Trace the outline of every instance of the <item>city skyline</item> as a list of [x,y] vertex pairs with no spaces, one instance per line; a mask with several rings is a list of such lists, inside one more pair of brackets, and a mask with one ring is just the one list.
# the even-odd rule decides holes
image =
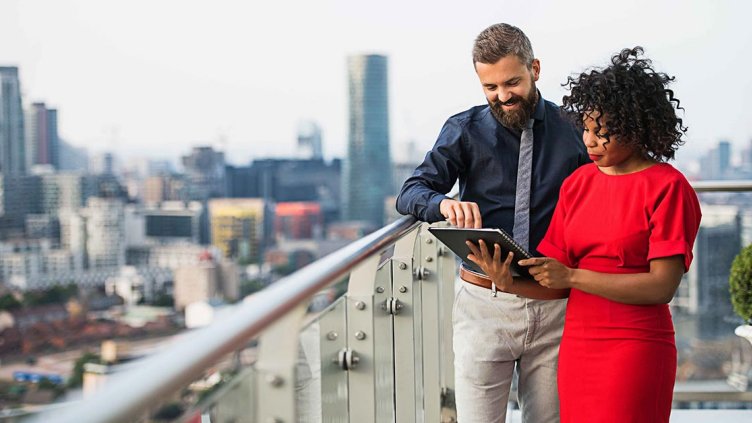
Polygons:
[[0,65],[19,67],[24,106],[41,101],[58,110],[60,138],[94,152],[111,151],[122,157],[143,155],[174,160],[197,145],[212,145],[224,150],[230,163],[244,164],[255,158],[279,157],[295,151],[297,122],[310,119],[321,125],[325,157],[345,157],[347,141],[347,55],[373,52],[389,56],[391,146],[394,159],[399,160],[406,142],[414,140],[417,150],[428,150],[447,117],[484,101],[469,59],[473,38],[485,27],[500,20],[515,24],[527,32],[543,65],[539,87],[545,98],[560,103],[565,77],[592,65],[603,65],[613,53],[626,46],[643,45],[659,69],[678,77],[673,87],[687,110],[684,119],[690,130],[682,156],[705,152],[725,138],[738,150],[747,146],[752,135],[746,99],[752,92],[746,71],[752,59],[739,53],[752,42],[752,29],[746,23],[752,4],[689,2],[674,6],[640,1],[633,5],[619,4],[609,7],[607,16],[593,0],[562,4],[542,0],[522,6],[509,2],[472,2],[459,12],[454,5],[422,2],[400,5],[395,2],[359,5],[336,1],[235,6],[225,2],[205,7],[199,2],[170,2],[105,5],[87,1],[23,2],[10,0],[0,5]]

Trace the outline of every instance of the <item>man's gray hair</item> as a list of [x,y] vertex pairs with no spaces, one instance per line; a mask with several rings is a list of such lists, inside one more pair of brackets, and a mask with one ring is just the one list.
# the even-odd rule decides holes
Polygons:
[[472,53],[473,59],[473,64],[477,63],[492,64],[509,55],[514,55],[518,57],[522,63],[526,65],[530,70],[534,59],[533,50],[530,41],[523,31],[516,27],[505,23],[498,23],[487,28],[480,33],[475,40]]

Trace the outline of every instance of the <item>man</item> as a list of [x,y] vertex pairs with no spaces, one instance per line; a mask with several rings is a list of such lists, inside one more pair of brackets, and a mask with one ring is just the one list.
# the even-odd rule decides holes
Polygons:
[[[501,227],[537,256],[535,249],[547,230],[563,179],[588,160],[579,131],[560,112],[559,107],[543,99],[536,88],[541,62],[534,57],[530,41],[520,29],[508,24],[496,24],[482,31],[473,44],[473,62],[488,104],[471,108],[448,119],[440,133],[437,142],[413,175],[405,183],[397,200],[397,210],[428,222],[446,220],[459,227]],[[499,292],[486,276],[460,268],[462,282],[453,310],[456,402],[459,422],[504,422],[511,381],[516,367],[518,375],[518,397],[525,423],[558,422],[558,400],[556,378],[558,347],[563,327],[566,292],[547,289],[533,282],[514,283],[514,292]],[[460,201],[450,199],[446,195],[458,178],[460,186]]]

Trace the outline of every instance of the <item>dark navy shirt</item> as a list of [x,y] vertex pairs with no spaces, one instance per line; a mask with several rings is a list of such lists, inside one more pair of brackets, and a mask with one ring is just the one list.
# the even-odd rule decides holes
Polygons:
[[[503,127],[491,113],[489,106],[477,106],[449,118],[443,127],[434,146],[414,173],[404,184],[397,199],[397,210],[403,214],[411,214],[423,221],[432,222],[444,220],[438,206],[459,178],[460,200],[478,203],[484,227],[501,228],[513,235],[514,206],[521,132]],[[558,106],[545,100],[540,96],[534,112],[534,138],[531,192],[529,244],[533,253],[537,255],[535,249],[547,231],[563,180],[582,164],[589,162],[581,131],[562,114]]]

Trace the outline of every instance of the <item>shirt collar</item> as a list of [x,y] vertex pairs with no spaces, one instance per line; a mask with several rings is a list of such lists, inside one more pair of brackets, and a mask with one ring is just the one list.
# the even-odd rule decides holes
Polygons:
[[533,114],[533,118],[537,121],[543,121],[545,118],[545,101],[542,96],[539,90],[537,90],[537,94],[538,100],[536,104],[535,109]]

